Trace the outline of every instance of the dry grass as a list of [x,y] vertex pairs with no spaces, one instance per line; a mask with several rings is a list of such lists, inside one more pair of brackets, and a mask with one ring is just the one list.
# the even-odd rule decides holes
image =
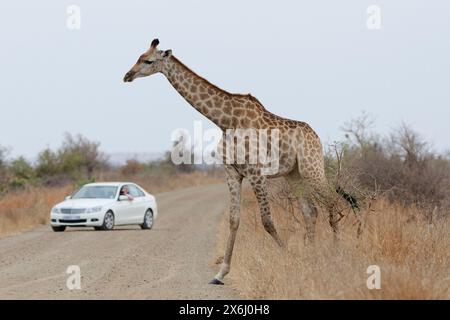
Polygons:
[[[316,228],[315,244],[308,246],[305,240],[305,229],[302,219],[296,211],[297,220],[289,213],[279,207],[272,205],[274,220],[280,235],[287,245],[286,250],[281,250],[264,230],[260,221],[256,200],[249,190],[244,190],[243,209],[230,273],[227,279],[244,298],[255,299],[450,299],[450,224],[447,218],[436,222],[431,226],[422,218],[422,214],[413,208],[407,209],[389,204],[381,200],[376,203],[375,211],[367,214],[364,218],[364,231],[361,238],[357,239],[353,216],[342,219],[339,245],[335,243],[329,226],[322,212]],[[366,283],[369,276],[366,272],[369,265],[378,265],[381,270],[381,289],[368,290]],[[219,249],[222,256],[228,233],[228,215],[224,215],[220,234]]]
[[[74,190],[73,186],[67,184],[67,186],[55,188],[37,187],[30,187],[24,190],[9,193],[0,198],[0,238],[27,230],[38,225],[48,224],[50,211],[53,206],[62,200]],[[137,179],[123,178],[117,180],[126,180],[136,182],[149,192],[153,194],[193,186],[223,182],[223,179],[203,172],[194,172],[192,173],[181,174],[170,176],[161,176],[150,179],[136,178]]]
[[0,237],[2,237],[20,232],[31,228],[37,225],[48,223],[50,211],[53,205],[61,201],[73,190],[69,185],[61,188],[41,188],[31,187],[20,191],[12,192],[0,198]]

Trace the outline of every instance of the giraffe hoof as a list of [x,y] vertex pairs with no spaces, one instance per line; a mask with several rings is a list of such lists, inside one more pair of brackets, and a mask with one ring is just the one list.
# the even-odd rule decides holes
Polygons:
[[209,282],[209,284],[218,285],[223,285],[225,284],[221,281],[215,278]]

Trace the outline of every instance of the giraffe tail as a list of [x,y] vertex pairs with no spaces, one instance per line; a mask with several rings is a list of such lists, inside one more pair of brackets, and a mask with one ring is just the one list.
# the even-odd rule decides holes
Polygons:
[[355,197],[344,190],[339,186],[336,188],[336,192],[344,199],[348,202],[352,209],[359,209],[359,207],[357,199]]

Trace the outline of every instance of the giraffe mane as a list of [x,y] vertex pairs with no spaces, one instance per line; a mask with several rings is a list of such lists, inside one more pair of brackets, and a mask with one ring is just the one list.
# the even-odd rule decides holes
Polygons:
[[212,83],[203,77],[199,75],[183,63],[177,58],[173,55],[172,54],[171,59],[172,59],[188,72],[190,73],[201,80],[201,81],[219,91],[229,96],[242,97],[247,97],[257,103],[262,107],[265,109],[262,103],[255,97],[249,93],[245,94],[237,93],[231,93],[223,89]]

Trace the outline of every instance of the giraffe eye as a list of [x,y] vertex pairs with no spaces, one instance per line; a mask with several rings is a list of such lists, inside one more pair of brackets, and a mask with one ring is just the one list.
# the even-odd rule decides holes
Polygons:
[[146,64],[150,65],[155,61],[145,60],[144,60],[143,63]]

